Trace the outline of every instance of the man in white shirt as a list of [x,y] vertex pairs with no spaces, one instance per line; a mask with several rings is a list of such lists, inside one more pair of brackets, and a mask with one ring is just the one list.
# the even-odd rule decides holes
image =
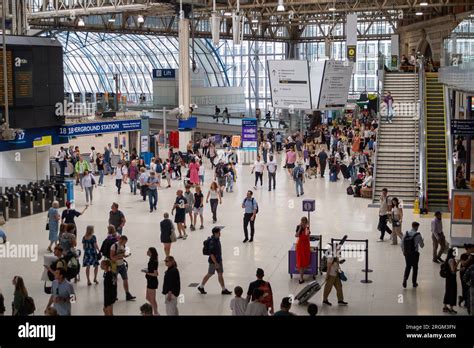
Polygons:
[[257,189],[257,183],[260,178],[261,187],[262,185],[263,187],[263,177],[264,163],[261,159],[260,155],[257,155],[257,158],[255,162],[254,163],[254,167],[253,165],[251,173],[252,175],[255,171],[255,184],[254,189]]
[[61,147],[56,157],[56,161],[58,162],[60,169],[60,175],[63,179],[65,175],[65,170],[67,166],[67,156],[66,152],[62,146]]
[[268,181],[269,185],[269,191],[271,191],[272,189],[272,180],[273,182],[273,191],[274,189],[275,191],[276,177],[277,163],[272,154],[269,156],[269,160],[266,165],[266,166],[268,173],[268,177],[269,177]]

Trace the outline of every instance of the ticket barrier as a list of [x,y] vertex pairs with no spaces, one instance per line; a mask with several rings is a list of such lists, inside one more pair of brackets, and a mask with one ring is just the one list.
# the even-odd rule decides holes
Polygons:
[[32,192],[33,196],[33,212],[34,214],[41,213],[45,211],[45,193],[43,188],[37,183],[31,183],[28,185],[28,189]]
[[33,204],[34,200],[33,193],[29,190],[28,189],[26,185],[21,185],[23,186],[18,185],[15,190],[20,194],[21,210],[21,216],[29,216],[33,214],[34,214]]
[[3,215],[4,219],[7,221],[9,218],[9,203],[8,196],[5,194],[4,194],[2,189],[0,187],[0,211]]
[[14,188],[5,188],[5,195],[6,195],[8,199],[9,205],[8,207],[9,213],[8,213],[10,218],[21,218],[21,203],[20,194],[14,190],[16,189]]
[[55,185],[48,181],[40,181],[40,185],[43,190],[45,198],[44,201],[45,207],[45,211],[50,210],[48,209],[52,207],[52,204],[55,199],[56,194],[55,192],[56,190]]

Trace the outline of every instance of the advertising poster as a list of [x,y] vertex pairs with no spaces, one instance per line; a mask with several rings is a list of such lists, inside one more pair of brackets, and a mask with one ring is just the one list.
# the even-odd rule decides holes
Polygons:
[[453,212],[452,221],[453,223],[458,222],[468,223],[472,223],[472,198],[471,193],[465,194],[457,192],[453,197]]
[[233,135],[235,136],[232,136],[232,140],[231,145],[232,148],[240,148],[241,142],[241,136],[237,135]]
[[242,148],[248,150],[256,150],[257,148],[257,142],[258,138],[257,129],[257,118],[246,118],[242,119]]

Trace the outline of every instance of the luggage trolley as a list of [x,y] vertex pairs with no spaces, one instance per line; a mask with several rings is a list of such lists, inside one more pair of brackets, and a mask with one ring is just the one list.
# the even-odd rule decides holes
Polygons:
[[[312,275],[312,278],[315,279],[319,272],[321,257],[322,249],[321,245],[322,241],[322,235],[310,235],[310,251],[311,249],[310,266],[305,270],[304,274],[308,275]],[[296,244],[293,244],[288,253],[288,272],[290,275],[291,280],[294,274],[299,274],[299,271],[296,267]]]

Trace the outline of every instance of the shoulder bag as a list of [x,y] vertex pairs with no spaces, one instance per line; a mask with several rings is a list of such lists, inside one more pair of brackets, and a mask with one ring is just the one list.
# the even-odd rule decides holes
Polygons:
[[171,234],[170,235],[170,239],[172,243],[176,242],[177,241],[177,237],[176,235],[174,226],[172,226]]

